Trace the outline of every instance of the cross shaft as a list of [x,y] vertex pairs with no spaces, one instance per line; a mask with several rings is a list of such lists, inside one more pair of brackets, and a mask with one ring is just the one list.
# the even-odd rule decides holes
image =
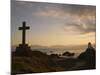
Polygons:
[[26,37],[26,30],[30,29],[30,27],[28,26],[26,26],[26,22],[25,21],[21,24],[23,24],[22,27],[19,27],[19,30],[22,30],[22,44],[25,45]]

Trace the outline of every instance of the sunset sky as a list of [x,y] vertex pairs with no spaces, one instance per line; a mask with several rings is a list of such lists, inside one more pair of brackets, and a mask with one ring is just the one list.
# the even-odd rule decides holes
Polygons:
[[27,22],[27,26],[30,26],[30,30],[27,30],[26,33],[27,38],[26,41],[29,45],[40,45],[44,46],[61,45],[65,45],[63,46],[70,45],[85,45],[89,42],[92,42],[90,43],[95,44],[95,40],[96,22],[96,7],[94,6],[75,5],[68,4],[64,4],[46,3],[32,2],[28,2],[18,1],[12,0],[11,7],[11,41],[12,45],[19,45],[17,44],[21,43],[22,31],[20,31],[19,32],[18,27],[22,26],[22,22],[25,21]]

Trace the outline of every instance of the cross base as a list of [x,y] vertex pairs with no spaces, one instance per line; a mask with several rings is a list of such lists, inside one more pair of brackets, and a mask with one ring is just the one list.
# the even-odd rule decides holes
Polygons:
[[19,44],[18,48],[17,46],[16,49],[16,54],[14,55],[19,56],[31,56],[31,50],[30,46],[27,45],[29,44]]

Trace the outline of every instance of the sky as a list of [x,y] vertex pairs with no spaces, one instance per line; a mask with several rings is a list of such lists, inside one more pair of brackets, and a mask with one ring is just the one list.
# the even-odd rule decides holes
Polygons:
[[95,44],[96,26],[96,8],[95,6],[85,5],[80,5],[64,4],[50,3],[32,2],[18,1],[12,0],[11,3],[11,44],[13,45],[17,45],[21,43],[22,37],[22,31],[20,31],[19,32],[18,27],[22,26],[22,22],[25,21],[27,26],[30,26],[30,30],[27,30],[26,33],[26,42],[30,45],[39,45],[46,46],[61,45],[65,45],[63,46],[70,45],[87,45],[88,42],[90,42],[93,44]]

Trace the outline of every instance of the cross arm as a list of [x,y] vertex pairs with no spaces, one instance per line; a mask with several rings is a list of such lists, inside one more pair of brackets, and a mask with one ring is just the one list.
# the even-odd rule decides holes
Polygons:
[[19,30],[22,30],[24,28],[20,27],[19,26]]
[[26,27],[25,29],[30,29],[30,27]]

